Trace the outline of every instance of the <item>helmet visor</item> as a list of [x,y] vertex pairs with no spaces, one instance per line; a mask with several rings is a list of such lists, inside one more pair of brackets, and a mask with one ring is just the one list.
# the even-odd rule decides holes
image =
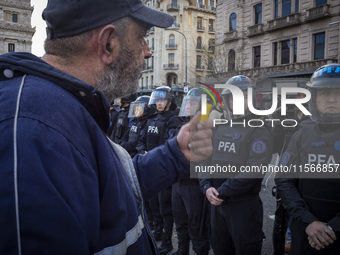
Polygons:
[[310,102],[309,107],[312,115],[311,118],[313,121],[322,124],[335,124],[340,123],[340,88],[325,88],[321,89],[311,89],[312,100]]
[[146,105],[145,102],[140,102],[141,101],[137,102],[132,102],[130,108],[128,116],[129,118],[133,118],[142,117],[142,116],[144,113]]

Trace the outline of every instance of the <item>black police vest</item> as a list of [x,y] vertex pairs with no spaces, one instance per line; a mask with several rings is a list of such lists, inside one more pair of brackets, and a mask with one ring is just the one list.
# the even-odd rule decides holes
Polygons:
[[[330,164],[334,164],[334,170],[337,166],[337,178],[300,178],[298,187],[302,197],[306,202],[312,213],[320,220],[324,222],[328,221],[340,212],[340,165],[335,165],[340,163],[340,128],[331,132],[321,132],[316,123],[308,127],[302,129],[301,135],[300,156],[300,161],[301,167],[304,167],[306,163],[308,167],[325,167]],[[306,177],[306,173],[300,175],[300,177]]]
[[131,127],[130,126],[129,135],[128,141],[131,142],[138,140],[140,137],[141,131],[144,127],[145,123],[145,120],[140,120],[139,118],[134,120]]
[[147,124],[146,145],[146,150],[148,151],[164,143],[165,142],[164,140],[165,134],[167,127],[167,123],[174,115],[170,112],[163,112],[165,113],[160,113],[155,117],[149,120]]
[[126,110],[122,110],[119,114],[117,120],[117,122],[115,128],[115,133],[114,140],[116,143],[120,143],[123,136],[128,127],[129,120],[128,117],[128,109]]

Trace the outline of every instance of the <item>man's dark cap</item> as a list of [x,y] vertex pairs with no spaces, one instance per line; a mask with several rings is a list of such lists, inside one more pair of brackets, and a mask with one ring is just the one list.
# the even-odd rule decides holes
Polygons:
[[47,22],[47,38],[50,39],[68,37],[74,36],[94,29],[111,23],[124,17],[129,16],[145,23],[151,27],[154,26],[165,28],[173,24],[174,18],[168,14],[145,6],[140,0],[48,0],[47,6],[42,14],[43,19]]

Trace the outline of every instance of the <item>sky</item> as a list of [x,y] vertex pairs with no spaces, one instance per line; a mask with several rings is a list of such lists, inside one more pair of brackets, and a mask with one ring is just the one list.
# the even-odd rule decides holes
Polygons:
[[43,10],[46,6],[47,4],[47,0],[31,0],[31,6],[33,6],[34,10],[32,14],[32,19],[31,21],[32,27],[36,27],[36,31],[33,37],[32,49],[32,53],[40,57],[44,54],[44,48],[43,50],[44,41],[46,37],[46,32],[45,27],[46,29],[46,24],[44,20],[42,19],[41,15]]

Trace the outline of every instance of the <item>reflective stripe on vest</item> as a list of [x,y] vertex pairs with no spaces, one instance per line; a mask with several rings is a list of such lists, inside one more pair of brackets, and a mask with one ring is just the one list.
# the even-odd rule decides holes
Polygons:
[[117,255],[126,254],[128,247],[134,244],[142,234],[142,231],[144,227],[144,224],[141,216],[139,215],[137,224],[130,230],[126,233],[125,238],[123,241],[116,245],[104,248],[102,251],[95,253],[95,255]]

